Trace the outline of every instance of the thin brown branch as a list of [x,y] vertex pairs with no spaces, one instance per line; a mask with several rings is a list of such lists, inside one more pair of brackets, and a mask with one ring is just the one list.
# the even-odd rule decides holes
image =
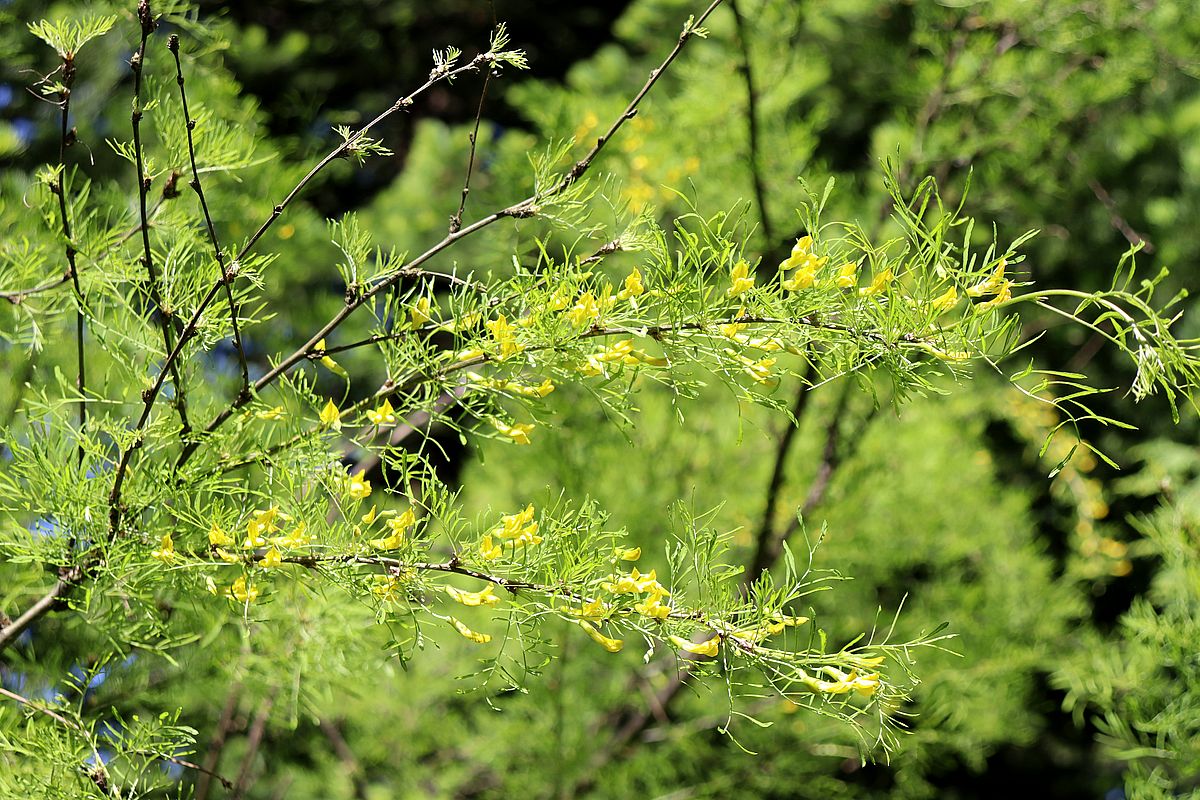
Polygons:
[[168,48],[173,55],[176,66],[176,78],[179,89],[184,117],[192,179],[189,184],[198,197],[211,243],[213,247],[218,269],[218,279],[224,286],[229,308],[233,342],[238,358],[242,381],[242,391],[247,391],[249,386],[249,374],[245,352],[242,344],[238,319],[239,312],[234,298],[232,286],[234,276],[226,276],[226,268],[223,254],[200,180],[194,146],[194,130],[197,123],[190,115],[185,88],[185,80],[182,71],[179,49],[179,37],[175,34],[171,34],[168,40]]
[[60,603],[60,599],[78,582],[80,575],[79,571],[72,571],[60,577],[53,587],[14,620],[0,629],[0,654],[31,624],[54,608]]
[[[705,322],[667,324],[635,328],[595,327],[579,333],[576,340],[634,333],[661,340],[674,333],[700,331],[730,324],[749,325],[797,325],[842,333],[853,333],[893,346],[904,344],[918,344],[928,341],[914,334],[902,334],[893,342],[867,332],[857,331],[839,322],[825,321],[813,316],[790,318],[759,317],[746,315]],[[400,381],[389,380],[376,392],[361,399],[342,411],[341,417],[350,417],[377,403],[412,389],[421,382],[442,380],[461,370],[486,364],[493,359],[485,355],[470,360],[449,365],[429,374],[413,372]],[[314,426],[262,451],[235,462],[224,462],[215,472],[223,474],[264,461],[275,455],[311,438],[326,429],[321,426]],[[318,360],[326,355],[406,335],[402,333],[382,335],[341,347],[313,350],[304,357],[310,360]],[[531,353],[561,348],[561,344],[528,347],[524,352]],[[439,329],[440,325],[430,325],[428,330]]]
[[79,394],[78,419],[80,441],[77,450],[77,463],[82,464],[84,454],[83,437],[87,418],[86,385],[86,362],[84,346],[85,305],[80,283],[76,258],[77,252],[73,243],[66,193],[66,149],[75,139],[68,127],[71,90],[76,72],[73,56],[67,55],[63,61],[62,87],[60,98],[60,135],[57,174],[51,190],[57,197],[60,214],[62,232],[65,242],[65,254],[68,266],[63,282],[70,280],[73,287],[76,304],[76,390]]
[[330,743],[343,766],[354,787],[355,797],[364,800],[367,795],[365,783],[362,776],[362,767],[342,732],[340,725],[337,721],[321,718],[318,723],[319,727]]
[[246,750],[236,783],[233,788],[232,799],[240,800],[250,785],[255,760],[264,735],[274,701],[274,692],[262,701],[252,723],[247,736]]
[[479,128],[489,85],[493,70],[490,68],[485,71],[483,84],[471,134],[469,135],[470,149],[465,178],[460,197],[460,202],[457,210],[450,220],[449,232],[453,233],[461,229],[463,216],[468,195],[475,161]]
[[748,155],[754,192],[763,234],[768,248],[774,248],[775,240],[766,202],[766,190],[763,178],[758,110],[758,93],[755,86],[747,29],[744,18],[740,11],[737,0],[729,0],[729,7],[734,17],[736,38],[740,51],[741,60],[738,69],[744,80],[747,103],[747,122],[749,151]]
[[[174,312],[165,303],[160,285],[158,271],[154,264],[149,236],[147,196],[152,179],[146,174],[142,151],[140,125],[143,114],[141,99],[143,71],[146,48],[149,36],[158,26],[149,5],[149,0],[140,0],[138,7],[141,35],[139,47],[130,60],[130,67],[134,77],[134,98],[131,116],[135,162],[137,172],[141,236],[143,247],[143,264],[147,272],[148,290],[158,316],[164,344],[164,356],[169,355],[174,349]],[[186,413],[186,388],[180,376],[177,362],[168,358],[167,363],[163,365],[163,372],[169,372],[176,391],[172,402],[179,415],[184,439],[189,438],[191,429]]]
[[[73,272],[69,269],[60,275],[28,288],[7,290],[0,291],[0,299],[4,299],[14,305],[21,305],[28,297],[51,290],[72,282]],[[103,253],[92,259],[94,261],[105,259],[131,238],[142,230],[140,223],[123,232]],[[164,193],[150,210],[150,221],[152,225],[164,200],[173,197],[164,188]]]
[[810,360],[798,385],[789,420],[780,436],[767,488],[763,515],[756,536],[756,547],[748,568],[743,577],[743,586],[747,587],[753,584],[772,561],[769,557],[772,542],[776,539],[775,520],[785,478],[786,466],[792,445],[808,406],[812,388],[810,384],[814,369]]
[[[1115,200],[1099,180],[1091,176],[1087,180],[1087,185],[1109,214],[1110,225],[1121,234],[1131,246],[1141,245],[1144,252],[1149,255],[1155,253],[1155,248],[1152,242],[1134,228],[1121,213]],[[1067,155],[1069,162],[1079,168],[1079,159],[1074,151],[1070,151]]]
[[49,717],[65,727],[78,732],[87,732],[80,724],[72,720],[67,719],[51,709],[11,691],[0,687],[0,696],[6,697],[31,710]]
[[[214,771],[218,764],[227,738],[232,729],[242,685],[235,683],[231,688],[206,751],[200,777],[197,782],[195,800],[206,800],[211,784],[210,776],[217,775]],[[226,788],[232,788],[231,784],[224,781]]]

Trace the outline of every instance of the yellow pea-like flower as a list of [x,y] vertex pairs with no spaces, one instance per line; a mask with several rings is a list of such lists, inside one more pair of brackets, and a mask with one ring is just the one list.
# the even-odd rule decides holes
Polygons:
[[721,637],[717,635],[703,642],[697,643],[672,634],[669,639],[677,648],[692,654],[710,657],[715,657],[718,653]]
[[177,556],[171,534],[167,533],[161,537],[159,549],[152,551],[151,556],[157,560],[168,564],[173,562]]
[[396,420],[394,409],[390,403],[390,399],[385,398],[383,403],[375,409],[366,411],[366,415],[369,421],[375,425],[388,425],[395,424]]
[[857,274],[859,266],[856,262],[847,261],[840,266],[835,283],[840,288],[853,288],[857,283]]
[[479,592],[471,592],[460,590],[451,586],[447,585],[443,587],[447,595],[457,602],[467,606],[496,605],[501,599],[493,594],[494,587],[489,585]]
[[282,553],[273,545],[263,556],[259,564],[265,568],[279,568],[282,564]]
[[731,271],[730,277],[731,285],[726,294],[731,297],[739,295],[753,288],[755,283],[755,277],[751,274],[749,263],[743,259],[739,259]]
[[330,398],[320,411],[319,420],[322,427],[337,430],[341,430],[340,413],[334,401]]
[[608,653],[618,653],[623,647],[623,640],[611,638],[604,635],[592,624],[586,620],[574,620],[592,639],[603,647]]
[[934,299],[931,303],[932,308],[939,313],[944,313],[948,311],[956,305],[959,299],[957,291],[955,287],[951,286],[943,293]]
[[231,586],[227,593],[228,597],[242,603],[253,603],[260,595],[258,588],[252,583],[248,583],[245,576],[240,576]]
[[492,637],[488,634],[477,632],[472,630],[462,622],[453,617],[449,617],[448,620],[457,631],[465,638],[477,644],[485,644],[491,641]]
[[347,484],[347,495],[352,499],[358,501],[364,500],[371,495],[372,489],[370,481],[365,478],[365,468],[348,479]]

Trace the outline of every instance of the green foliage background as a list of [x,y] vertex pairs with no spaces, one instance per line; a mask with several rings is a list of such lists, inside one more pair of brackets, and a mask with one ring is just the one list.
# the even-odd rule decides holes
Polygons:
[[[752,707],[758,721],[718,735],[727,711],[720,682],[695,686],[627,743],[610,750],[620,713],[642,708],[669,676],[646,670],[635,651],[612,656],[563,629],[547,649],[555,658],[519,690],[477,690],[478,650],[437,634],[411,663],[389,657],[390,632],[362,605],[302,591],[275,604],[270,624],[243,628],[236,613],[180,606],[156,633],[207,631],[169,659],[142,657],[116,668],[77,702],[150,719],[176,710],[224,775],[248,774],[250,797],[979,797],[1034,790],[1053,797],[1095,797],[1124,784],[1130,797],[1172,797],[1198,791],[1197,478],[1195,409],[1172,427],[1162,397],[1132,407],[1130,366],[1088,332],[1045,313],[1023,319],[1037,361],[1084,373],[1113,392],[1095,399],[1100,412],[1138,425],[1136,433],[1086,423],[1080,432],[1121,464],[1119,472],[1079,451],[1054,478],[1045,477],[1067,453],[1038,450],[1057,419],[983,369],[969,383],[939,385],[897,410],[887,381],[844,377],[816,390],[803,412],[770,524],[786,528],[811,492],[834,430],[835,468],[790,549],[848,577],[808,600],[827,631],[863,631],[897,622],[901,640],[949,621],[953,651],[921,654],[909,730],[889,763],[861,764],[854,737],[839,724],[773,700]],[[803,188],[837,180],[826,215],[894,236],[880,160],[891,159],[906,190],[932,174],[947,202],[994,226],[1005,242],[1035,227],[1022,268],[1042,286],[1103,289],[1131,239],[1149,242],[1138,259],[1172,267],[1165,293],[1197,288],[1200,197],[1200,24],[1184,3],[1068,2],[901,3],[883,0],[743,1],[709,20],[710,34],[670,71],[602,160],[613,202],[667,221],[689,209],[743,213],[766,275],[802,233]],[[644,550],[643,566],[666,570],[677,499],[734,539],[733,563],[750,557],[785,419],[713,381],[685,403],[649,379],[636,386],[637,427],[613,420],[588,392],[564,384],[547,401],[553,432],[523,449],[443,431],[444,469],[471,514],[566,496],[595,498]],[[283,17],[206,8],[179,29],[191,59],[188,98],[218,125],[207,146],[230,153],[205,185],[219,226],[232,242],[250,235],[265,211],[303,175],[332,123],[362,123],[397,93],[362,87],[362,71],[408,49],[366,30],[432,30],[432,46],[459,45],[472,54],[487,41],[444,40],[424,4],[391,2],[323,20],[322,36],[304,32],[311,5],[279,6]],[[399,156],[369,161],[364,173],[343,162],[268,236],[276,259],[262,290],[270,324],[255,329],[249,352],[257,369],[341,305],[326,217],[352,208],[380,246],[415,253],[441,237],[458,204],[478,83],[472,76],[440,90],[457,96],[445,118],[423,108],[385,141]],[[683,0],[639,0],[596,27],[595,52],[558,55],[569,68],[488,90],[467,214],[519,201],[531,189],[528,153],[574,136],[576,158],[625,104],[676,38],[680,20],[700,9]],[[94,174],[129,181],[130,170],[104,142],[126,128],[131,9],[113,5],[121,33],[91,42],[80,59],[74,118]],[[0,112],[0,229],[17,232],[37,166],[55,160],[54,114],[24,96]],[[459,272],[506,274],[513,258],[534,263],[539,249],[588,255],[604,242],[528,220],[464,241],[451,256]],[[41,340],[18,304],[5,312],[0,412],[15,408],[31,383],[73,374],[73,350],[66,342]],[[23,23],[68,10],[19,0],[0,7],[0,80],[21,90],[55,63]],[[54,694],[54,677],[87,660],[88,636],[65,625],[1,662],[6,681]],[[6,610],[38,581],[9,563],[0,567],[0,600]],[[388,84],[407,87],[425,78],[423,57],[389,60]],[[0,749],[34,721],[8,703],[0,705]],[[383,378],[377,365],[348,353],[338,359],[368,390]],[[496,0],[495,14],[511,22],[516,46],[529,48],[517,8]],[[173,91],[174,70],[162,52],[148,62],[164,92]],[[601,267],[619,281],[641,256],[618,252]],[[211,379],[236,392],[236,366],[229,352]],[[36,283],[48,274],[7,271],[0,289]],[[182,224],[193,212],[165,200],[160,224]],[[1179,337],[1198,334],[1188,300]],[[770,399],[790,407],[793,388],[784,382]],[[17,118],[37,121],[33,136],[18,137]],[[0,752],[7,767],[38,753]],[[447,19],[482,4],[447,4]],[[624,209],[599,206],[597,218],[618,219]],[[260,102],[240,87],[271,85]]]

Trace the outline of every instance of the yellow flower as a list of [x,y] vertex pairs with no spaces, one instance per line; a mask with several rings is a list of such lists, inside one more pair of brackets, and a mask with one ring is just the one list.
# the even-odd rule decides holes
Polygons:
[[493,594],[494,587],[490,585],[478,592],[467,592],[448,585],[443,587],[448,595],[457,602],[467,606],[494,605],[500,602],[500,598]]
[[758,643],[772,636],[780,633],[786,628],[806,624],[809,620],[806,616],[790,617],[780,614],[776,614],[769,617],[757,627],[750,629],[733,630],[729,633],[739,639],[754,643]]
[[636,547],[634,548],[625,549],[619,548],[614,548],[614,553],[618,559],[628,561],[635,561],[639,559],[641,555],[641,547]]
[[875,275],[871,284],[867,287],[860,290],[860,295],[871,296],[883,293],[894,279],[893,269],[889,268]]
[[624,281],[623,288],[617,295],[618,300],[625,300],[641,296],[645,292],[640,271],[635,267]]
[[279,568],[282,564],[282,553],[276,547],[272,546],[263,556],[259,564],[265,568]]
[[151,556],[157,560],[168,564],[173,562],[176,557],[176,553],[171,534],[169,533],[163,535],[160,541],[160,549],[152,551]]
[[854,691],[865,698],[875,694],[880,684],[878,673],[872,673],[860,676],[855,671],[851,671],[848,675],[833,667],[822,667],[823,671],[836,680],[828,681],[806,675],[801,681],[815,691],[827,694],[845,694]]
[[396,577],[392,575],[376,575],[373,579],[373,584],[371,587],[371,592],[382,600],[389,600],[396,599],[398,595],[398,590],[401,584],[400,580]]
[[668,638],[678,648],[692,654],[710,657],[715,657],[718,653],[719,646],[721,641],[719,635],[715,636],[704,642],[698,643],[673,635]]
[[651,356],[642,351],[634,349],[632,339],[626,339],[617,342],[608,347],[600,347],[597,352],[588,356],[588,362],[590,370],[597,374],[604,372],[604,364],[611,363],[618,363],[628,366],[635,366],[642,363],[654,366],[666,366],[668,362],[662,358]]
[[742,364],[743,371],[758,383],[770,387],[778,384],[779,378],[772,373],[772,369],[778,359],[769,357],[760,359],[756,361],[742,355],[731,349],[727,349],[726,353]]
[[217,547],[226,546],[230,546],[234,544],[233,539],[217,525],[214,523],[210,528],[208,535],[210,546]]
[[594,621],[600,621],[608,614],[609,608],[607,605],[597,598],[597,599],[584,603],[580,609],[565,608],[564,611],[572,616]]
[[598,631],[596,627],[586,620],[574,620],[592,639],[601,645],[604,649],[610,653],[618,653],[624,645],[622,640],[607,637]]
[[565,314],[571,325],[577,328],[583,328],[594,322],[599,318],[600,310],[595,298],[591,292],[584,292],[573,307]]
[[748,327],[746,323],[737,322],[736,320],[744,317],[746,312],[743,306],[734,317],[734,321],[722,324],[718,326],[718,332],[722,335],[728,338],[740,341],[745,337],[740,336],[741,331]]
[[361,522],[365,525],[371,525],[378,518],[377,505],[373,504],[369,512],[361,516]]
[[296,549],[310,544],[315,538],[306,534],[307,523],[301,520],[286,537],[276,537],[273,541],[275,545],[289,549]]
[[321,410],[319,417],[319,421],[322,427],[331,428],[337,430],[341,430],[340,413],[337,407],[330,398]]
[[459,633],[465,638],[477,644],[484,644],[490,642],[492,637],[490,635],[473,631],[462,622],[453,617],[449,617],[448,620]]
[[[537,535],[539,528],[538,522],[533,521],[534,507],[531,503],[523,511],[502,517],[501,524],[490,532],[501,539],[510,541],[514,546],[528,546],[540,544],[544,539]],[[491,540],[489,535],[487,541]]]
[[240,560],[238,556],[222,548],[215,548],[215,555],[223,561],[227,563],[235,563]]
[[858,263],[847,261],[840,266],[835,283],[840,288],[853,288],[857,283],[857,279]]
[[481,541],[480,552],[481,557],[485,560],[494,560],[502,555],[502,548],[499,544],[495,544],[491,535],[487,533]]
[[394,411],[389,399],[385,398],[384,403],[373,410],[367,410],[366,415],[369,421],[375,425],[390,425],[396,422]]
[[1006,259],[1001,258],[993,272],[986,278],[973,286],[968,288],[965,292],[971,297],[981,297],[990,294],[994,294],[1000,291],[1002,287],[1006,282],[1005,277]]
[[371,495],[372,489],[370,481],[365,478],[365,469],[361,469],[358,473],[348,478],[347,483],[347,493],[350,498],[357,501],[364,500]]
[[790,258],[797,258],[801,256],[811,254],[813,245],[813,240],[809,234],[799,238],[793,246],[790,253]]
[[386,523],[391,532],[387,537],[371,540],[370,544],[377,549],[386,550],[397,550],[403,545],[405,535],[409,528],[415,525],[416,519],[414,511],[410,508],[398,517],[388,519]]
[[256,412],[256,417],[264,420],[277,421],[282,419],[286,416],[282,406],[276,406],[268,410],[260,411]]
[[[320,357],[320,363],[329,370],[343,379],[348,379],[348,373],[330,356],[327,354]],[[323,351],[327,350],[326,341],[323,337],[314,347],[315,351]]]
[[425,323],[430,321],[431,317],[429,313],[431,306],[429,298],[423,296],[419,298],[410,310],[410,321],[409,326],[412,330],[418,328]]
[[731,271],[730,279],[731,285],[727,292],[727,296],[737,296],[754,287],[755,280],[754,276],[750,273],[750,266],[748,262],[743,259],[739,259]]
[[788,291],[799,291],[811,288],[815,284],[816,278],[816,271],[815,267],[805,267],[798,268],[791,278],[784,279],[781,284],[784,289]]
[[534,429],[536,425],[529,423],[517,423],[510,426],[497,419],[492,418],[491,423],[496,430],[501,434],[508,437],[515,443],[519,445],[529,445],[531,442],[529,435]]
[[956,288],[952,286],[932,301],[931,304],[932,308],[939,313],[944,313],[948,311],[956,305],[958,301],[958,294]]
[[645,616],[656,619],[666,619],[670,614],[672,609],[661,602],[666,591],[654,591],[647,597],[634,605],[634,610]]
[[613,575],[609,580],[601,584],[604,589],[615,594],[636,593],[648,593],[669,596],[670,592],[666,591],[656,579],[656,571],[652,570],[646,574],[641,574],[635,566],[627,576]]
[[238,578],[231,586],[227,593],[227,597],[242,603],[252,603],[259,597],[260,593],[258,589],[252,583],[248,583],[244,575]]
[[466,362],[480,359],[486,355],[482,349],[476,348],[470,348],[459,352],[455,355],[455,360],[461,362]]
[[565,288],[559,288],[552,294],[547,302],[547,308],[551,311],[561,311],[567,308],[569,304],[570,294]]
[[265,536],[278,530],[276,519],[279,515],[279,510],[277,506],[273,506],[266,510],[254,512],[247,525],[247,538],[242,547],[246,549],[252,549],[266,545]]
[[1011,288],[1013,284],[1011,281],[1003,280],[997,290],[997,294],[989,300],[975,305],[973,310],[977,313],[984,313],[991,310],[997,306],[1012,299]]
[[524,350],[524,346],[515,341],[515,329],[508,322],[504,315],[499,315],[495,320],[491,320],[485,323],[485,327],[489,330],[500,348],[500,358],[504,359],[517,354]]

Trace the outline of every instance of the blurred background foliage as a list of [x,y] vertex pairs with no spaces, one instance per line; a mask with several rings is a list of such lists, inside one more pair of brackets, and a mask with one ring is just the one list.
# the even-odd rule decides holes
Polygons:
[[[1133,376],[1102,340],[1049,314],[1026,317],[1038,363],[1085,373],[1112,390],[1097,408],[1139,430],[1082,429],[1122,466],[1119,472],[1079,452],[1051,479],[1068,446],[1038,452],[1055,416],[992,375],[892,410],[887,386],[845,377],[794,401],[795,386],[779,386],[780,401],[794,405],[799,431],[789,442],[785,420],[715,387],[681,407],[656,383],[639,387],[637,428],[612,423],[583,389],[563,387],[550,398],[558,431],[520,449],[444,436],[446,479],[459,482],[470,511],[515,506],[529,496],[593,495],[644,548],[646,566],[665,568],[677,499],[734,535],[736,556],[749,559],[760,531],[793,529],[791,549],[849,577],[811,602],[831,631],[891,625],[910,636],[946,620],[957,635],[950,652],[923,656],[910,730],[891,763],[862,766],[848,734],[831,722],[778,705],[754,709],[769,728],[743,724],[726,737],[720,687],[690,686],[663,709],[654,698],[671,676],[648,673],[632,652],[613,657],[563,636],[556,661],[524,691],[462,693],[477,654],[453,642],[409,664],[353,654],[385,651],[389,633],[332,598],[297,597],[293,623],[246,633],[238,663],[215,663],[204,648],[187,649],[179,669],[147,658],[104,667],[103,679],[79,688],[80,702],[145,714],[180,705],[212,767],[245,778],[249,797],[1006,797],[1023,792],[1058,797],[1180,796],[1200,790],[1199,463],[1194,410],[1173,428],[1161,397],[1134,407],[1126,394]],[[601,161],[619,204],[597,202],[597,219],[648,209],[664,221],[692,207],[745,214],[763,271],[772,273],[801,230],[802,185],[838,181],[826,215],[894,233],[879,161],[891,158],[906,189],[932,174],[946,198],[1009,238],[1036,227],[1021,269],[1042,286],[1105,287],[1121,253],[1140,241],[1143,264],[1170,266],[1169,289],[1196,289],[1200,246],[1200,21],[1185,2],[897,2],[893,0],[727,0],[701,41],[671,71]],[[677,36],[679,21],[700,8],[686,0],[546,5],[518,0],[332,3],[274,0],[254,3],[204,3],[181,35],[194,60],[188,95],[256,153],[252,162],[223,165],[206,186],[219,228],[242,238],[334,139],[331,125],[361,123],[425,78],[433,47],[483,48],[494,20],[505,20],[533,69],[488,84],[466,220],[524,197],[531,186],[527,154],[573,136],[578,155],[604,130]],[[353,210],[382,246],[415,253],[442,236],[457,205],[482,80],[472,77],[438,89],[381,131],[395,157],[337,165],[271,235],[279,257],[266,290],[277,320],[246,345],[257,369],[342,302],[325,220]],[[55,117],[26,88],[54,65],[22,23],[63,10],[30,0],[0,3],[0,179],[18,187],[57,152]],[[127,38],[107,36],[82,56],[72,108],[92,175],[130,176],[104,138],[127,125]],[[539,247],[586,256],[604,243],[529,220],[465,241],[451,252],[459,271],[506,272],[513,254],[534,265]],[[10,409],[30,375],[69,362],[72,351],[49,342],[34,362],[18,346],[0,348],[0,412]],[[87,662],[78,642],[34,637],[40,667]],[[37,684],[28,651],[1,666],[4,681]],[[276,679],[283,656],[316,680],[303,691]],[[204,367],[234,387],[231,352]],[[625,252],[603,265],[622,277],[638,258]],[[217,618],[208,642],[244,635]],[[342,361],[371,390],[370,365]],[[1198,335],[1194,308],[1179,334]],[[173,80],[165,58],[147,67]],[[163,200],[162,225],[177,212]]]

